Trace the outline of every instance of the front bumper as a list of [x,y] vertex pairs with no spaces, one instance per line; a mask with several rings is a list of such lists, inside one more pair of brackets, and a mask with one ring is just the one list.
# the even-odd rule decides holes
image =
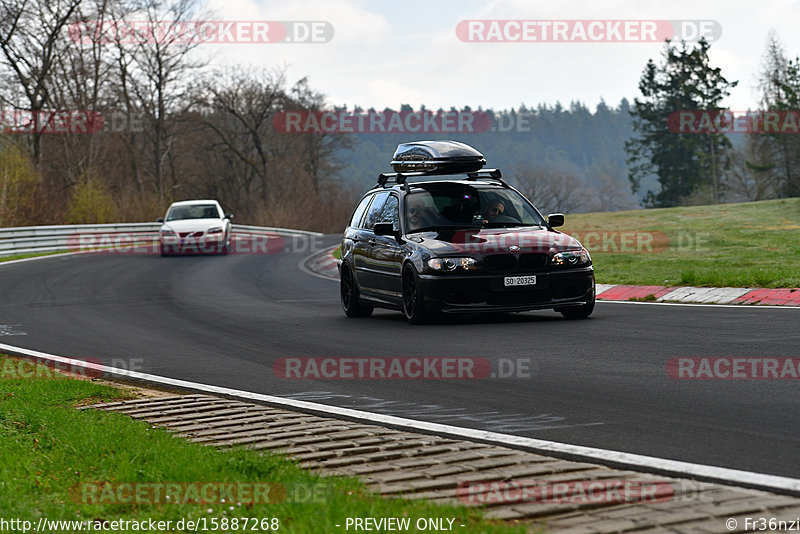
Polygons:
[[[528,311],[528,310],[562,308],[586,304],[594,300],[595,285],[593,267],[589,267],[534,273],[537,278],[535,286],[504,287],[504,275],[500,274],[438,275],[422,274],[420,277],[426,308],[447,313],[462,313],[494,311],[499,312]],[[524,273],[513,273],[517,276]]]
[[221,251],[225,245],[225,233],[206,235],[200,237],[180,237],[164,236],[160,237],[159,242],[162,249],[166,252],[176,254],[180,253],[191,254],[215,253]]

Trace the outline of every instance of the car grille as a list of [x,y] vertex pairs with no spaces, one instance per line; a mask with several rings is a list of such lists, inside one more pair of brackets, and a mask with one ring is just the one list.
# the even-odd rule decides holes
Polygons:
[[488,255],[483,258],[483,263],[488,272],[502,273],[523,272],[540,270],[546,267],[548,263],[548,255],[544,253],[526,253],[521,255],[507,254],[502,254]]
[[548,265],[548,255],[544,253],[527,253],[519,256],[518,263],[519,268],[525,270],[535,270],[542,269]]
[[188,236],[195,237],[202,237],[204,233],[203,231],[199,231],[197,232],[183,232],[179,233],[180,238],[181,237],[190,237]]
[[517,261],[515,256],[511,254],[498,254],[484,257],[484,262],[487,269],[492,272],[512,272],[516,265]]

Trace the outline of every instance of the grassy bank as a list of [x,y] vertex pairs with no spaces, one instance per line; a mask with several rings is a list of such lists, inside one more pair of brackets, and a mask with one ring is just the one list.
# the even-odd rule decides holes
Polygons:
[[37,253],[26,254],[7,256],[0,257],[0,263],[5,262],[36,257],[54,255],[58,254],[62,254],[69,251],[53,251],[49,252]]
[[592,253],[598,282],[623,284],[755,287],[800,287],[800,198],[738,204],[567,215],[564,231],[577,236]]
[[[42,516],[51,520],[172,520],[207,520],[227,518],[277,518],[282,532],[314,533],[343,531],[347,517],[402,518],[454,518],[459,532],[521,532],[525,529],[482,520],[479,510],[379,498],[369,493],[358,480],[350,478],[319,478],[282,457],[243,450],[220,451],[188,442],[123,415],[90,410],[76,411],[75,405],[117,399],[125,395],[120,390],[88,381],[62,377],[0,355],[0,488],[0,507],[4,519],[17,518],[35,522]],[[270,495],[282,495],[275,487],[283,487],[290,496],[279,502],[250,504],[219,500],[183,503],[153,498],[153,493],[147,493],[144,502],[125,502],[132,497],[129,493],[104,493],[105,484],[136,483],[140,489],[166,483],[236,483],[273,485]],[[243,529],[240,523],[238,531],[265,531],[264,527]]]

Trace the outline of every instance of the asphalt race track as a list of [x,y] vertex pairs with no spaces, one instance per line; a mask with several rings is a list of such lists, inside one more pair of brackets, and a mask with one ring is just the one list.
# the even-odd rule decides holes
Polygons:
[[[377,310],[371,319],[346,319],[340,308],[337,283],[308,274],[297,267],[306,253],[163,258],[152,255],[73,255],[0,266],[0,342],[65,356],[98,359],[107,364],[174,378],[459,426],[769,474],[800,478],[800,414],[797,409],[797,380],[674,380],[666,373],[667,360],[678,357],[798,357],[800,310],[606,303],[599,303],[591,320],[567,321],[551,311],[469,318],[426,326],[409,326],[399,313]],[[288,380],[274,376],[272,363],[280,357],[350,357],[395,356],[465,356],[486,358],[496,366],[521,359],[531,362],[530,376],[473,380]]]

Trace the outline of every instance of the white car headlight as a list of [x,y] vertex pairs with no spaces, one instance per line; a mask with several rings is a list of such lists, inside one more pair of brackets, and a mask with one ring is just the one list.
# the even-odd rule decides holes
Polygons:
[[161,236],[166,237],[172,237],[176,236],[176,234],[173,230],[169,229],[166,229],[162,228],[159,232]]
[[212,227],[207,231],[207,235],[208,234],[222,233],[223,230],[222,227]]

